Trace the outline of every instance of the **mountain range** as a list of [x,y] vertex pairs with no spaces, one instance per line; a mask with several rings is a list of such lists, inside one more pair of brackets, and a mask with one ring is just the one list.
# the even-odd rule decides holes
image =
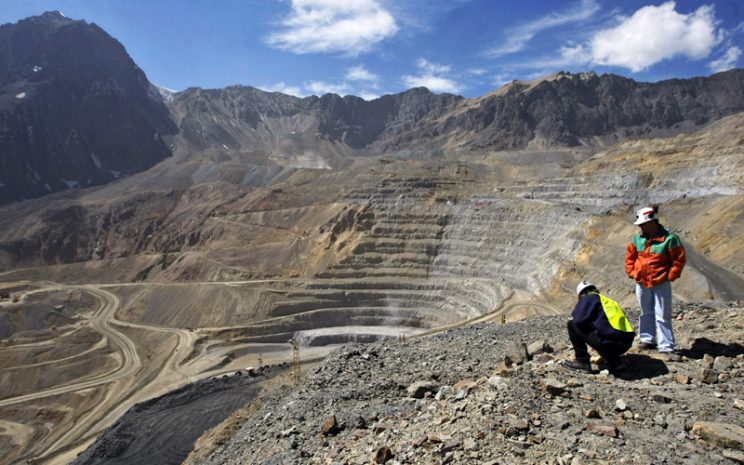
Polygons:
[[[330,94],[300,98],[245,86],[210,89],[191,88],[164,97],[132,60],[122,45],[95,24],[69,19],[55,11],[1,26],[0,32],[0,204],[37,197],[62,190],[106,184],[118,178],[143,171],[167,158],[230,161],[271,171],[281,167],[330,168],[345,166],[351,157],[367,155],[394,155],[402,157],[435,157],[455,153],[479,153],[502,150],[601,147],[624,140],[672,135],[693,130],[727,115],[744,110],[744,70],[733,70],[708,77],[641,83],[617,75],[561,72],[533,81],[515,81],[487,95],[472,99],[415,88],[369,101],[356,97]],[[265,180],[253,177],[247,183],[260,184]]]

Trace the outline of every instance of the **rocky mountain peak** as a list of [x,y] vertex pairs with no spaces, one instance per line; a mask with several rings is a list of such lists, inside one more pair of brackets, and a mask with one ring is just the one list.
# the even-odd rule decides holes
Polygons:
[[0,203],[39,196],[56,191],[105,183],[125,174],[140,171],[169,156],[170,151],[160,136],[176,132],[161,98],[150,90],[150,84],[142,70],[133,62],[122,45],[96,25],[67,18],[59,12],[47,13],[0,27],[0,159],[3,169],[0,173]]

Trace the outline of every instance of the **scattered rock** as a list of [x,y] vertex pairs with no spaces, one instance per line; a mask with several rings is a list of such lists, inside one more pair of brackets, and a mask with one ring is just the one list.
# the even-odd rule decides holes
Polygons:
[[661,394],[654,394],[652,397],[653,400],[658,403],[671,403],[673,399],[669,397]]
[[393,458],[393,454],[391,449],[387,446],[383,446],[376,451],[374,458],[375,464],[384,464]]
[[556,396],[562,394],[566,389],[566,385],[556,379],[551,377],[541,380],[541,386],[544,391],[552,395]]
[[331,415],[324,423],[321,429],[321,433],[325,436],[334,435],[340,432],[341,429],[338,423],[335,415]]
[[427,392],[432,394],[437,391],[438,386],[435,382],[429,381],[418,381],[408,386],[406,390],[407,394],[411,397],[419,399],[424,398]]
[[615,403],[615,409],[618,411],[622,412],[626,410],[627,409],[627,405],[623,399],[617,399]]
[[733,361],[731,358],[723,356],[716,357],[712,368],[720,372],[724,372],[731,369],[733,365]]
[[725,449],[722,453],[723,456],[728,459],[740,464],[744,464],[744,453],[739,451]]
[[718,382],[718,377],[719,373],[711,368],[702,368],[697,375],[697,379],[702,382],[710,384]]
[[489,377],[488,382],[489,386],[498,390],[505,390],[508,386],[508,382],[506,378],[496,375]]
[[463,445],[463,440],[460,438],[456,438],[446,443],[442,446],[441,451],[442,453],[446,453],[455,450],[462,449]]
[[616,425],[608,423],[590,422],[586,426],[587,431],[598,435],[602,435],[610,437],[618,437],[619,431]]
[[530,357],[534,357],[539,354],[546,353],[553,353],[553,348],[544,340],[540,340],[531,343],[526,347],[528,356]]
[[453,387],[451,386],[441,386],[437,392],[438,393],[434,396],[436,400],[442,400],[454,395],[455,391]]
[[520,342],[513,343],[515,344],[510,345],[505,354],[504,362],[507,366],[517,365],[521,365],[529,360],[529,355],[526,347],[524,343]]
[[742,410],[744,410],[744,400],[739,399],[735,399],[733,405],[736,408]]
[[690,383],[690,377],[687,375],[682,373],[678,373],[676,374],[675,375],[675,380],[677,383],[685,385]]
[[709,422],[696,422],[692,428],[692,433],[705,441],[718,446],[733,449],[744,450],[744,428],[738,425],[725,423]]

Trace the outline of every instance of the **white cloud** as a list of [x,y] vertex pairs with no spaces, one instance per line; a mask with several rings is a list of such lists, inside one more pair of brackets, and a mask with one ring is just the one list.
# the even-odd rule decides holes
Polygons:
[[398,28],[392,15],[375,0],[292,0],[292,11],[289,17],[282,22],[286,29],[268,36],[265,41],[271,46],[298,54],[313,53],[337,53],[354,56],[367,51],[375,44],[396,34]]
[[314,81],[310,82],[304,83],[304,87],[313,94],[318,95],[322,95],[330,93],[341,95],[344,95],[348,93],[348,87],[346,83],[337,84],[320,81]]
[[453,80],[441,75],[450,72],[450,66],[436,64],[422,58],[417,61],[417,66],[422,72],[418,75],[410,75],[402,76],[406,86],[411,87],[425,87],[434,92],[440,92],[459,93],[462,86]]
[[266,91],[271,92],[278,92],[299,97],[303,97],[305,95],[299,87],[289,85],[284,82],[279,82],[274,84],[266,86],[262,86],[261,88]]
[[507,31],[508,37],[505,43],[486,52],[487,56],[497,57],[517,52],[525,48],[528,42],[535,36],[543,31],[553,28],[585,20],[591,18],[601,9],[596,0],[582,0],[579,5],[569,10],[560,13],[555,12]]
[[486,75],[488,71],[486,69],[482,68],[471,68],[467,70],[468,73],[475,76],[481,76]]
[[362,65],[358,65],[350,68],[347,70],[346,79],[354,81],[363,81],[376,82],[379,80],[379,76],[370,72]]
[[738,60],[742,53],[742,49],[736,46],[731,46],[722,57],[717,60],[712,61],[709,65],[709,68],[714,72],[720,72],[729,70],[736,67]]
[[423,58],[418,58],[416,65],[425,72],[431,74],[437,74],[448,73],[451,69],[451,67],[447,65],[441,65],[434,63],[430,62]]
[[663,60],[679,55],[683,55],[693,59],[701,59],[708,56],[721,39],[721,34],[717,33],[713,7],[706,5],[702,6],[693,13],[686,15],[675,12],[675,2],[670,1],[658,6],[647,6],[639,9],[630,18],[623,18],[617,26],[601,31],[594,36],[588,44],[593,62],[603,65],[618,66],[637,72]]

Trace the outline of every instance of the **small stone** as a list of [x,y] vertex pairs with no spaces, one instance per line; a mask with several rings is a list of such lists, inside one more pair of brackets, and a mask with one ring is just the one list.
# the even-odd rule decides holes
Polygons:
[[394,457],[391,449],[387,446],[383,446],[376,451],[374,458],[375,463],[380,464],[384,464]]
[[627,409],[627,405],[623,399],[617,399],[615,404],[615,408],[616,410],[621,412],[626,410]]
[[672,399],[671,398],[661,394],[654,394],[652,397],[653,400],[658,403],[671,403]]
[[533,357],[539,354],[546,353],[552,353],[553,351],[552,347],[544,340],[539,340],[529,344],[527,347],[527,352],[529,357]]
[[713,368],[715,361],[714,357],[712,355],[708,354],[704,354],[702,361],[704,367],[707,368]]
[[506,377],[510,375],[511,371],[507,364],[505,362],[501,362],[501,363],[497,368],[494,374],[502,377]]
[[663,428],[667,427],[667,423],[663,415],[659,414],[657,414],[654,418],[654,423]]
[[488,379],[488,384],[493,388],[499,390],[505,390],[508,386],[508,381],[503,377],[495,375]]
[[321,433],[325,436],[334,435],[341,431],[340,427],[335,416],[336,415],[331,415],[324,423],[321,429]]
[[718,382],[718,377],[719,373],[711,368],[702,368],[697,375],[697,379],[702,382],[710,384]]
[[607,423],[592,422],[587,424],[586,431],[599,435],[602,435],[610,437],[618,437],[619,431],[616,425]]
[[438,385],[431,381],[419,381],[407,386],[409,387],[405,390],[410,397],[419,399],[424,398],[425,394],[429,393],[433,394],[438,389]]
[[550,394],[555,396],[559,395],[565,391],[566,385],[554,378],[546,378],[541,380],[541,386],[544,391]]
[[730,370],[733,365],[733,361],[731,358],[723,356],[719,356],[715,358],[713,366],[714,369],[720,372]]
[[739,399],[735,399],[733,405],[736,408],[742,410],[744,410],[744,400]]
[[374,425],[372,429],[372,430],[374,434],[379,434],[389,430],[392,430],[394,428],[390,425],[382,423],[377,423],[379,424]]
[[627,420],[629,420],[634,419],[635,415],[629,410],[625,410],[627,411],[622,412],[622,417]]
[[444,386],[440,387],[435,396],[436,401],[437,400],[442,400],[454,395],[455,392],[452,386]]
[[692,433],[707,442],[722,447],[744,451],[744,428],[738,425],[733,424],[710,422],[696,422],[692,428]]
[[504,361],[507,366],[520,365],[524,364],[529,358],[525,344],[521,342],[516,342],[507,348],[505,355]]
[[593,419],[597,419],[601,418],[600,414],[598,410],[592,408],[584,412],[584,416],[587,418]]
[[740,464],[744,464],[744,453],[743,453],[739,451],[724,449],[722,453],[724,457],[733,461]]
[[472,450],[476,450],[478,448],[477,443],[474,438],[466,438],[463,443],[463,446],[464,450],[468,450],[468,451]]
[[680,384],[684,385],[689,384],[690,380],[690,377],[685,374],[681,373],[677,373],[675,376],[675,381]]
[[529,429],[529,424],[527,420],[526,419],[518,418],[509,418],[508,423],[509,421],[509,425],[520,431],[525,431]]
[[459,449],[462,449],[463,445],[463,440],[460,438],[456,438],[446,443],[442,446],[441,452],[444,453]]
[[354,425],[356,429],[366,429],[367,427],[367,423],[365,419],[361,416],[358,416],[355,421]]
[[427,442],[428,438],[427,434],[422,434],[419,438],[413,441],[412,444],[413,447],[416,448],[420,447]]

